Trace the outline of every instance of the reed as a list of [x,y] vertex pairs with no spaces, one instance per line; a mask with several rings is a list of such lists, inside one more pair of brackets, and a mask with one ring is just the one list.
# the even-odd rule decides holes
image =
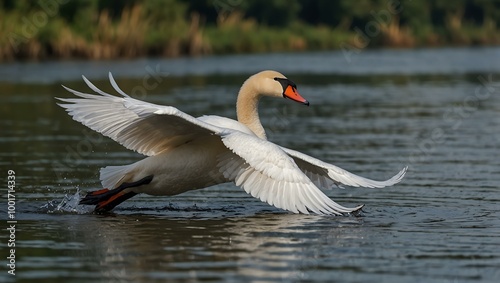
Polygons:
[[399,17],[394,16],[388,24],[385,23],[380,25],[381,35],[381,41],[382,39],[381,45],[384,46],[400,48],[405,48],[414,47],[416,43],[416,39],[412,34],[410,29],[408,27],[404,27],[400,26],[399,21]]
[[[112,59],[117,58],[129,58],[150,55],[156,55],[177,56],[185,54],[200,54],[209,53],[209,47],[205,42],[200,25],[199,16],[194,15],[190,22],[182,22],[171,27],[160,36],[150,31],[158,28],[146,16],[141,5],[135,5],[124,9],[117,20],[113,20],[108,11],[104,10],[97,15],[95,24],[88,27],[88,31],[83,34],[73,27],[68,25],[60,18],[51,19],[47,24],[35,29],[32,35],[27,35],[23,27],[23,18],[31,18],[15,13],[0,13],[0,34],[9,35],[0,37],[0,60],[26,59],[67,58]],[[84,35],[90,33],[90,38]]]

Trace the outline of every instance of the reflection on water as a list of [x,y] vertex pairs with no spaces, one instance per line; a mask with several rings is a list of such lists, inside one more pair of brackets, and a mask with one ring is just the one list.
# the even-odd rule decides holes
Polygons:
[[[287,54],[219,57],[200,59],[87,63],[78,62],[1,65],[0,162],[2,168],[16,170],[19,229],[17,236],[19,268],[16,279],[0,273],[0,282],[56,282],[118,282],[213,281],[258,281],[435,282],[495,282],[500,276],[500,210],[499,205],[500,161],[497,157],[500,143],[500,91],[494,83],[490,95],[475,96],[477,90],[485,91],[483,79],[497,81],[500,74],[498,48],[479,49],[399,51],[373,51],[360,53],[362,60],[343,68],[329,63],[342,61],[341,53]],[[348,206],[366,204],[362,217],[322,217],[290,214],[261,203],[230,183],[173,197],[137,196],[117,207],[112,215],[101,216],[84,213],[89,207],[77,206],[78,193],[99,188],[98,171],[101,166],[133,163],[142,157],[76,123],[55,103],[54,96],[68,97],[60,83],[79,90],[88,89],[76,74],[93,72],[96,85],[111,92],[105,78],[108,70],[118,71],[118,83],[127,93],[144,86],[142,70],[126,71],[135,64],[163,65],[171,74],[142,96],[147,101],[175,106],[195,116],[207,114],[235,117],[235,96],[243,80],[258,68],[279,68],[296,82],[302,95],[311,102],[311,107],[302,107],[285,100],[264,99],[259,109],[270,140],[284,146],[296,149],[364,176],[380,180],[389,177],[405,165],[411,166],[407,176],[398,186],[382,189],[336,189],[326,192],[339,203]],[[25,76],[12,70],[32,71]],[[6,215],[4,206],[0,206],[0,215]],[[3,243],[8,234],[0,233]],[[221,65],[219,74],[214,62]]]
[[[78,261],[77,266],[99,278],[111,280],[141,282],[148,279],[174,278],[183,279],[193,278],[231,281],[238,279],[269,280],[298,280],[304,277],[301,265],[305,263],[320,265],[323,246],[327,241],[332,247],[341,247],[364,237],[360,226],[363,220],[348,218],[326,218],[315,216],[284,214],[265,214],[248,217],[198,220],[194,219],[171,219],[163,217],[138,215],[104,217],[91,215],[72,218],[62,216],[47,222],[43,233],[51,239],[43,243],[39,241],[26,241],[26,247],[36,252],[46,249],[46,244],[64,241],[65,245],[58,245],[45,253],[48,258],[63,253],[67,261]],[[42,266],[35,266],[39,258],[29,257],[25,263],[36,269],[28,273],[35,275],[43,271],[63,274],[70,266],[53,261]],[[38,224],[28,220],[25,225],[35,226],[29,228],[40,229]],[[340,255],[354,248],[346,247],[339,250]]]

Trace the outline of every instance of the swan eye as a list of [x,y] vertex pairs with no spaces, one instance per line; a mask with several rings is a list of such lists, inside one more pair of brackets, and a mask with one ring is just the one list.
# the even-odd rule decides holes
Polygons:
[[275,77],[274,80],[279,82],[282,86],[284,92],[286,90],[288,86],[291,86],[295,92],[297,88],[297,87],[295,83],[292,81],[286,78],[283,78]]

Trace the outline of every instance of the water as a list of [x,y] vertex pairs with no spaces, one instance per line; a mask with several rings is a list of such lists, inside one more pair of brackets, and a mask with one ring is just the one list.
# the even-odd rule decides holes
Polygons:
[[[1,231],[1,282],[117,282],[211,281],[216,282],[254,281],[263,282],[333,281],[354,282],[497,282],[500,277],[500,161],[498,157],[500,141],[500,48],[391,51],[364,51],[347,61],[341,52],[236,56],[164,60],[148,59],[131,61],[12,63],[0,65],[0,163],[3,174],[1,220],[6,226],[7,205],[6,182],[9,169],[16,172],[16,277],[7,274],[6,266],[8,230]],[[102,166],[128,164],[142,157],[91,131],[74,121],[55,103],[54,96],[69,97],[59,84],[80,90],[88,90],[79,76],[83,73],[106,91],[112,90],[106,81],[107,71],[113,71],[121,88],[150,102],[172,105],[195,116],[210,114],[234,117],[235,95],[245,77],[262,69],[279,69],[298,84],[300,93],[311,102],[310,108],[279,99],[265,99],[260,106],[262,120],[272,141],[317,157],[364,176],[376,179],[387,179],[407,164],[411,168],[401,184],[385,189],[344,188],[326,191],[334,200],[345,206],[366,205],[362,217],[329,217],[290,214],[261,203],[230,183],[173,197],[137,196],[117,207],[112,215],[103,216],[88,214],[89,207],[75,205],[80,193],[100,188],[97,173]]]

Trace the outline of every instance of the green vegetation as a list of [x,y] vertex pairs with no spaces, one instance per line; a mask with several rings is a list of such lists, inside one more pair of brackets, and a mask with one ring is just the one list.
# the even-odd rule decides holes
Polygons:
[[433,1],[417,0],[361,0],[357,1],[301,0],[206,0],[202,1],[164,0],[128,0],[124,1],[100,0],[3,0],[0,5],[0,61],[20,59],[71,58],[89,58],[94,59],[127,58],[142,56],[172,56],[235,53],[342,49],[357,50],[369,47],[409,47],[455,45],[494,45],[500,43],[500,0],[437,0]]

